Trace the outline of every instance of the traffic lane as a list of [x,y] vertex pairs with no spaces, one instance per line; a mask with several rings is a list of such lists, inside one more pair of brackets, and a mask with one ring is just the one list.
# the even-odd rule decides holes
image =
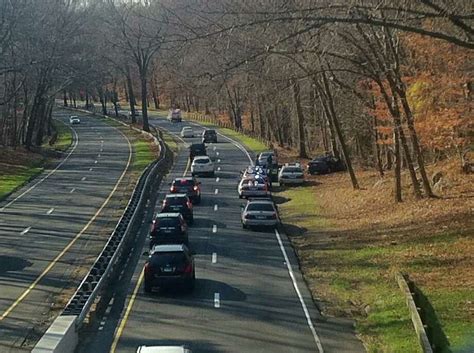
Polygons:
[[[283,281],[288,283],[288,274],[283,270],[275,269],[275,264],[282,265],[281,256],[276,250],[274,254],[266,255],[263,263],[251,250],[261,255],[268,246],[269,234],[263,233],[263,243],[259,246],[248,239],[242,240],[239,206],[241,201],[236,198],[236,180],[230,179],[218,182],[212,181],[203,185],[204,192],[210,194],[223,208],[218,215],[219,222],[215,217],[210,218],[212,201],[206,210],[196,209],[196,226],[191,229],[190,241],[197,251],[196,262],[197,280],[195,292],[186,297],[189,305],[182,309],[188,303],[171,296],[167,302],[162,297],[150,298],[138,295],[137,299],[123,337],[120,341],[119,351],[130,351],[143,342],[151,344],[150,340],[143,336],[143,332],[151,332],[155,326],[161,328],[154,335],[154,344],[174,339],[178,343],[188,342],[191,346],[199,351],[200,347],[193,346],[192,342],[202,340],[204,336],[212,347],[219,347],[217,351],[242,351],[251,352],[269,348],[273,352],[305,352],[314,347],[303,315],[294,313],[302,310],[297,301],[290,299],[295,296],[290,285],[284,287],[291,292],[282,291],[278,284]],[[243,157],[239,163],[236,155],[231,165],[236,174],[249,163]],[[138,318],[151,311],[150,318],[136,325],[132,324],[134,318]],[[222,292],[221,307],[215,308],[215,294]],[[220,261],[211,266],[211,251],[216,252]],[[211,240],[212,246],[196,244],[198,239]],[[303,339],[296,334],[306,327],[307,333]],[[219,185],[223,193],[211,193]],[[225,204],[230,205],[233,210],[227,214]],[[212,232],[211,224],[217,226],[216,233]],[[274,333],[281,337],[281,341],[272,337]],[[211,347],[205,346],[202,351],[208,351]],[[276,302],[275,306],[268,305],[268,302]],[[235,246],[228,246],[232,241],[236,242]],[[241,252],[235,253],[235,248],[239,248]],[[288,308],[280,313],[281,307]],[[230,324],[223,328],[223,322]]]
[[[0,346],[8,347],[12,351],[20,350],[26,345],[35,340],[43,327],[38,330],[38,326],[50,319],[50,306],[59,300],[63,302],[68,299],[56,297],[64,287],[76,285],[70,282],[81,280],[74,277],[74,266],[95,257],[106,240],[102,234],[102,239],[96,234],[83,234],[76,242],[20,302],[16,302],[50,265],[52,261],[88,222],[111,191],[128,160],[113,151],[128,149],[128,144],[123,136],[113,137],[110,126],[87,118],[82,120],[82,125],[74,125],[79,134],[79,142],[74,151],[55,172],[29,192],[14,202],[6,201],[7,206],[0,215],[3,220],[0,226],[13,223],[33,224],[28,232],[14,239],[10,228],[6,227],[0,235],[1,249],[0,257],[17,265],[0,274],[1,309],[3,316],[15,304],[14,308],[0,323]],[[105,152],[111,154],[103,167],[108,173],[101,173],[78,180],[77,176],[87,173],[99,168],[100,162],[95,163],[99,154]],[[62,211],[47,204],[48,210],[43,213],[47,201],[59,206]],[[67,116],[63,113],[62,118],[67,120]],[[34,209],[38,209],[38,214],[33,213]],[[51,214],[45,214],[53,208]],[[41,195],[49,195],[46,199]],[[115,143],[121,139],[125,141]]]

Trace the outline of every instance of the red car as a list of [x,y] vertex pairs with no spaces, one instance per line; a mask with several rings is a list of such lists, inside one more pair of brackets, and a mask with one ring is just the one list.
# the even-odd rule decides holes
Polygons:
[[183,177],[174,179],[172,183],[170,183],[170,192],[174,194],[177,193],[185,193],[191,200],[195,204],[200,203],[201,199],[201,189],[200,187],[201,183],[194,177]]

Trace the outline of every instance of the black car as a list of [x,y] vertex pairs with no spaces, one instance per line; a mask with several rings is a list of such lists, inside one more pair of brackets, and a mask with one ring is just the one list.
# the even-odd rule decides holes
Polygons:
[[166,195],[162,205],[161,213],[172,213],[176,212],[181,214],[188,224],[193,224],[193,206],[191,201],[187,195],[183,193],[179,194],[170,194]]
[[144,291],[149,294],[154,287],[169,288],[183,287],[190,292],[194,288],[195,280],[195,270],[193,254],[185,244],[174,245],[158,245],[153,247],[150,252],[149,258],[144,267]]
[[316,174],[326,174],[340,171],[344,171],[346,168],[344,163],[339,159],[333,156],[329,155],[323,156],[318,156],[308,163],[307,169],[309,173],[313,175]]
[[174,179],[172,183],[170,183],[170,193],[185,193],[191,200],[195,204],[200,203],[201,199],[201,192],[200,187],[201,183],[197,181],[197,179],[193,177],[183,177]]
[[157,244],[189,244],[187,225],[184,219],[180,213],[159,213],[153,221],[150,232],[150,249]]
[[205,143],[217,143],[217,133],[216,131],[212,129],[207,129],[209,130],[205,130],[202,135],[202,142]]
[[207,154],[206,147],[204,143],[198,143],[196,144],[191,144],[189,148],[189,156],[190,160],[192,160],[197,156],[206,156]]

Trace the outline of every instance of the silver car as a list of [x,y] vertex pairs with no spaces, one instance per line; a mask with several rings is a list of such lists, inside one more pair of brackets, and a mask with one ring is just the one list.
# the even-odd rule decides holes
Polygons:
[[280,222],[280,221],[276,207],[271,199],[254,199],[248,201],[246,206],[243,209],[241,217],[242,226],[244,229],[255,226],[271,227],[272,228],[276,227]]
[[271,192],[269,190],[269,186],[264,179],[256,176],[249,176],[251,177],[242,178],[238,186],[238,190],[239,198],[258,197],[266,197],[271,196]]
[[304,173],[299,163],[293,164],[286,164],[281,168],[278,176],[278,180],[281,186],[288,184],[295,184],[300,185],[304,183]]

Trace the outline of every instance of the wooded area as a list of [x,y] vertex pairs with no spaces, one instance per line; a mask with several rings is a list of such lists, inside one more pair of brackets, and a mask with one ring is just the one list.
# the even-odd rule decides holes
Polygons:
[[51,113],[56,98],[64,98],[64,104],[76,104],[76,100],[100,102],[105,114],[108,102],[117,106],[118,100],[128,100],[134,123],[137,100],[141,101],[143,130],[149,130],[147,109],[151,102],[155,108],[177,106],[184,110],[201,112],[231,123],[233,127],[283,147],[297,149],[301,158],[328,151],[345,161],[354,188],[359,188],[355,167],[376,168],[382,178],[389,169],[394,171],[394,198],[402,202],[402,170],[410,174],[412,192],[417,197],[433,197],[432,181],[425,169],[425,164],[448,158],[459,158],[461,168],[470,172],[473,164],[469,160],[473,139],[473,95],[474,3],[466,0],[354,0],[350,1],[302,0],[159,0],[155,1],[71,0],[0,0],[0,148],[41,146],[47,135],[52,135]]

